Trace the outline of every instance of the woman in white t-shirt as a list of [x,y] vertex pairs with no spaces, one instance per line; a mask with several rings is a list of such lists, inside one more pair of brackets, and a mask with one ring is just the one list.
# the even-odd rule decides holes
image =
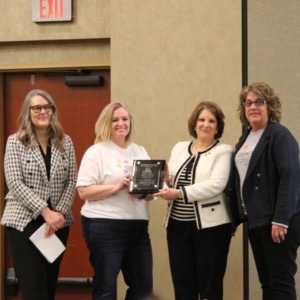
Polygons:
[[82,160],[77,183],[78,191],[80,198],[86,200],[81,211],[82,217],[83,235],[90,253],[90,261],[95,273],[94,278],[93,299],[116,300],[116,282],[118,274],[122,270],[125,282],[129,286],[126,296],[126,300],[134,300],[151,294],[153,289],[152,266],[152,252],[148,229],[149,216],[148,201],[153,199],[153,195],[130,195],[127,189],[132,178],[131,171],[134,159],[150,159],[144,147],[132,143],[134,127],[132,115],[128,106],[123,103],[111,103],[103,110],[95,126],[96,134],[95,144],[87,150]]

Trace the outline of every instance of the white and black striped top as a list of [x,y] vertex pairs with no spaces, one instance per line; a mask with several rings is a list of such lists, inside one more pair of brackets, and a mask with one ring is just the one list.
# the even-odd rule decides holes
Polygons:
[[[192,203],[185,204],[182,198],[177,198],[179,199],[174,200],[170,216],[172,218],[181,221],[194,221],[196,220],[194,208],[194,204]],[[191,160],[182,171],[180,175],[177,183],[177,187],[178,189],[183,186],[187,186],[191,185],[191,184],[193,165],[195,161],[195,157],[194,156]]]

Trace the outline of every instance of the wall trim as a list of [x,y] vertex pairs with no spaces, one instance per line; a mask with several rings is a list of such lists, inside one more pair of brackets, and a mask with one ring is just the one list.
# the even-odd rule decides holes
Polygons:
[[0,64],[0,72],[4,73],[9,72],[19,72],[32,71],[50,69],[67,69],[65,68],[72,69],[82,68],[97,69],[110,69],[111,65],[110,60],[95,60],[93,61],[75,61],[53,62],[44,62],[28,63],[6,64]]
[[65,43],[83,41],[99,41],[110,42],[110,37],[96,38],[87,38],[81,37],[83,38],[74,39],[76,38],[70,39],[54,39],[56,38],[50,39],[41,39],[36,40],[32,39],[24,40],[1,40],[0,42],[0,46],[2,45],[19,44],[19,45],[28,43],[39,43],[37,44],[46,43],[50,43],[52,44],[54,42]]

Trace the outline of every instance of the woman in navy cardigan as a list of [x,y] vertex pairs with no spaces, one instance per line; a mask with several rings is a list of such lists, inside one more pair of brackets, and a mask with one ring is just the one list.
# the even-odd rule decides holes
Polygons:
[[227,187],[227,196],[229,197],[234,225],[237,226],[247,219],[249,228],[249,237],[263,293],[263,300],[296,300],[294,275],[297,269],[295,261],[300,240],[300,171],[298,143],[287,128],[279,124],[281,116],[281,104],[279,98],[268,84],[262,83],[253,83],[241,90],[238,110],[241,123],[250,127],[242,136],[236,146],[232,161],[229,181]]

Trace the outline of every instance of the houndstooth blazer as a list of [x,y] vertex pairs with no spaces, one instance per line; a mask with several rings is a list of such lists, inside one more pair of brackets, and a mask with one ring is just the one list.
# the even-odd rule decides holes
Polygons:
[[5,199],[7,200],[2,219],[1,224],[7,226],[23,231],[26,226],[32,219],[36,219],[47,205],[47,200],[50,199],[53,209],[62,212],[65,216],[65,227],[74,224],[71,208],[76,192],[77,169],[74,148],[70,137],[65,135],[64,150],[59,150],[55,144],[52,144],[51,151],[51,161],[50,180],[48,181],[45,163],[38,145],[32,148],[25,147],[17,138],[17,134],[9,136],[7,143],[4,164],[5,176],[9,191]]

